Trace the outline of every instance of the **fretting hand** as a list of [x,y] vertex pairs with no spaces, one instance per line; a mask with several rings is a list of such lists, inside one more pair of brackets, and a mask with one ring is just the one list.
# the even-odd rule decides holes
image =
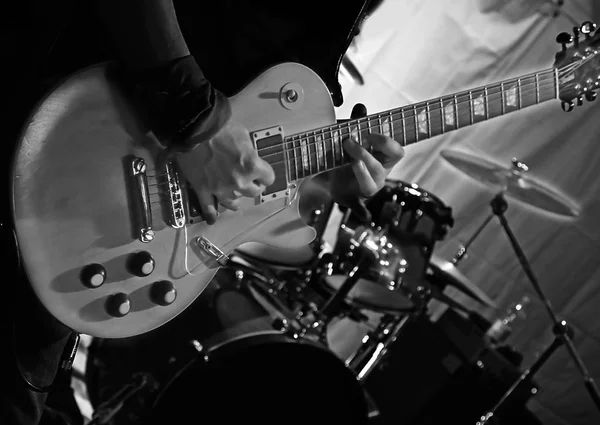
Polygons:
[[[404,148],[392,138],[377,133],[371,133],[362,139],[368,145],[372,146],[372,153],[355,141],[348,139],[343,141],[344,152],[352,158],[351,167],[342,167],[329,172],[324,177],[328,182],[328,187],[334,200],[341,205],[357,208],[360,198],[367,198],[373,196],[384,187],[387,178],[393,168],[404,156]],[[365,105],[357,104],[353,109],[351,118],[356,119],[367,115]],[[355,211],[360,214],[360,211]]]

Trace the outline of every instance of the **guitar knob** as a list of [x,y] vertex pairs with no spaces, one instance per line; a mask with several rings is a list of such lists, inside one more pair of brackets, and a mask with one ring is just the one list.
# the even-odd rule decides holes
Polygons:
[[90,288],[97,288],[101,286],[106,280],[106,276],[107,276],[105,268],[99,264],[96,263],[87,265],[83,268],[80,274],[80,279],[82,283],[86,286]]
[[151,254],[145,251],[141,251],[132,255],[129,259],[128,269],[129,269],[131,273],[139,277],[144,277],[150,275],[154,271],[155,267],[155,262]]
[[587,92],[585,95],[586,100],[591,102],[595,100],[597,95],[595,92]]
[[579,30],[581,33],[586,35],[586,39],[590,37],[592,32],[593,32],[597,29],[597,25],[594,23],[590,21],[585,21],[581,26]]
[[582,106],[584,102],[583,101],[583,96],[578,96],[577,99],[577,106]]
[[177,292],[174,286],[171,282],[167,281],[158,281],[160,282],[155,282],[152,286],[150,294],[152,301],[157,304],[162,306],[166,306],[171,304],[175,301],[177,296]]
[[122,293],[117,293],[112,295],[107,299],[105,307],[108,314],[114,317],[124,317],[130,312],[131,308],[131,303],[129,298],[126,294]]
[[573,41],[573,37],[572,34],[565,32],[561,32],[556,38],[556,42],[560,44],[561,44],[563,52],[567,49],[567,44],[569,44]]

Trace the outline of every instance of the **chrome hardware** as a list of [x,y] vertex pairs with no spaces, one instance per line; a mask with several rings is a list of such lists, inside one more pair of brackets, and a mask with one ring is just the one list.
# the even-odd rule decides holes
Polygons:
[[585,21],[578,30],[588,38],[590,37],[592,32],[593,32],[597,29],[597,25],[594,23],[590,21]]
[[202,353],[204,350],[204,348],[200,342],[196,340],[191,340],[190,343],[197,353]]
[[587,101],[591,101],[590,102],[595,100],[597,95],[595,92],[589,92],[585,94],[585,97]]
[[[287,156],[288,154],[284,146],[284,139],[283,126],[276,126],[253,132],[251,136],[257,150],[267,150],[271,156],[275,154],[280,155],[283,159],[288,160]],[[289,197],[291,193],[289,186],[289,174],[288,167],[275,167],[275,182],[264,191],[258,198],[258,203],[262,204],[280,199],[284,197]]]
[[165,165],[165,170],[168,186],[170,210],[171,215],[170,222],[171,227],[176,228],[181,228],[185,226],[186,222],[186,215],[182,195],[182,191],[178,176],[171,163],[169,162]]
[[304,92],[302,86],[296,83],[287,83],[281,88],[280,93],[280,101],[283,107],[289,110],[294,110],[298,109],[302,106],[304,98]]
[[513,169],[514,171],[521,172],[525,172],[529,171],[529,167],[524,163],[520,161],[515,158],[512,158],[511,163],[512,161]]
[[574,108],[575,104],[571,101],[568,102],[564,101],[562,102],[561,103],[561,107],[564,112],[571,112]]
[[146,165],[144,159],[140,158],[134,158],[131,163],[132,173],[136,186],[141,208],[142,209],[140,218],[141,224],[139,231],[139,238],[142,243],[147,243],[153,240],[155,235],[152,229],[152,216],[150,199],[146,173]]
[[286,95],[286,100],[291,103],[292,103],[299,99],[297,98],[299,97],[297,92],[295,90],[291,89],[287,91],[285,95]]
[[363,338],[362,343],[358,350],[345,362],[347,367],[355,373],[359,381],[366,379],[372,371],[376,368],[387,353],[390,345],[396,340],[400,333],[411,317],[411,315],[406,315],[399,320],[395,317],[383,317],[377,328]]
[[199,237],[196,242],[199,248],[203,250],[203,252],[207,254],[215,260],[219,265],[224,266],[228,263],[229,257],[226,255],[216,246],[205,237]]

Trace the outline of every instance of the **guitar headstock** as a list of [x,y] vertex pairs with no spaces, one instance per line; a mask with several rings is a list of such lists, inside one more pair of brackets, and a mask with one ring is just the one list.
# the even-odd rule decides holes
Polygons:
[[559,77],[559,97],[562,102],[563,110],[570,111],[574,108],[575,103],[579,106],[583,104],[583,100],[593,101],[596,97],[596,90],[600,88],[600,31],[596,31],[597,27],[593,22],[586,21],[579,27],[573,27],[573,34],[563,32],[557,36],[556,41],[562,45],[562,50],[556,54],[555,68],[557,68]]

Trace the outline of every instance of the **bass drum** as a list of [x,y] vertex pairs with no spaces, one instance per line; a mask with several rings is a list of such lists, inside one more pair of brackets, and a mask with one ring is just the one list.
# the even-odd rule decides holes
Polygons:
[[[156,384],[128,401],[120,412],[108,423],[113,425],[182,423],[191,424],[236,423],[240,421],[268,424],[319,422],[323,423],[368,424],[367,403],[361,386],[354,375],[335,354],[317,342],[304,338],[296,339],[272,328],[273,318],[247,291],[249,280],[263,278],[246,270],[242,274],[236,266],[220,270],[202,296],[180,316],[154,332],[125,340],[95,340],[90,349],[87,368],[87,384],[91,403],[96,409],[132,379],[136,373],[147,373]],[[196,338],[204,348],[199,352],[193,346],[190,342]]]

